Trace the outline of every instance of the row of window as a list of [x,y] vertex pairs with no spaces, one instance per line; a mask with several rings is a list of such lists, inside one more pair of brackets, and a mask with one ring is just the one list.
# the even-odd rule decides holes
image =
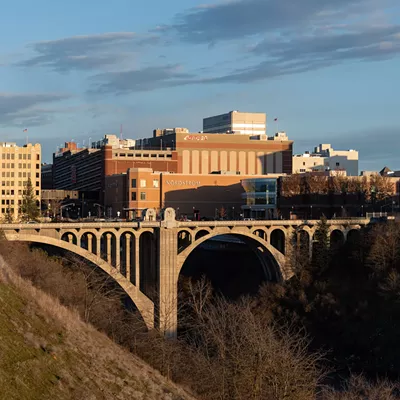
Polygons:
[[[14,205],[14,201],[13,199],[9,200],[10,199],[2,199],[1,204],[4,205],[10,205],[8,204]],[[18,200],[18,204],[20,205],[22,204],[22,200]]]
[[[18,190],[18,192],[12,189],[10,190],[2,190],[2,196],[12,196],[16,194],[14,193],[18,193],[18,195],[25,195],[26,193],[26,191],[24,190]],[[38,196],[40,195],[40,191],[38,190],[36,190],[36,196]]]
[[[18,186],[27,186],[27,181],[18,181],[18,185],[16,183],[16,181],[1,181],[1,186]],[[36,187],[38,187],[40,186],[40,182],[38,181],[36,181]]]
[[[136,192],[132,192],[131,195],[131,199],[132,201],[136,201],[137,199],[137,194]],[[146,200],[146,192],[140,192],[140,200]]]
[[[18,163],[18,168],[21,169],[30,169],[32,168],[32,164],[28,163]],[[12,163],[2,163],[2,168],[5,169],[14,169],[16,164]],[[36,169],[40,169],[40,164],[36,164]]]
[[[328,167],[329,166],[329,162],[325,162],[324,165]],[[340,163],[338,162],[336,162],[336,166],[339,167],[340,165]],[[303,166],[307,165],[306,164],[306,162],[303,162]],[[314,162],[314,166],[318,165],[316,164],[318,163]]]
[[[14,171],[2,171],[2,176],[3,178],[6,177],[8,178],[9,177],[13,178],[14,176]],[[21,178],[31,178],[31,172],[18,172],[18,177]],[[38,179],[40,178],[40,174],[38,173],[36,173],[36,178]]]
[[[147,181],[144,179],[140,179],[140,188],[146,188],[147,186]],[[157,179],[153,179],[153,188],[159,188],[159,180]],[[131,186],[132,188],[136,188],[137,186],[137,181],[136,179],[132,179],[131,182]]]
[[142,158],[140,157],[147,158],[172,158],[172,154],[164,154],[160,153],[156,154],[150,154],[146,153],[142,154],[141,153],[137,154],[129,153],[117,153],[113,155],[116,157],[129,157]]
[[7,212],[13,213],[12,214],[14,213],[14,208],[9,209],[9,212],[8,210],[8,209],[3,208],[1,209],[3,214]]
[[[1,158],[1,159],[6,160],[12,160],[16,159],[15,154],[13,153],[9,154],[11,153],[4,154],[6,153],[2,153]],[[18,154],[18,159],[21,160],[31,160],[31,154]],[[36,160],[38,161],[40,160],[40,156],[38,153],[36,156]]]

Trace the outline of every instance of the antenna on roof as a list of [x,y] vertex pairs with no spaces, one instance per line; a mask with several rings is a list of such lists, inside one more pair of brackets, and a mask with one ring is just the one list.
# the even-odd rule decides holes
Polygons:
[[120,128],[120,138],[122,141],[123,137],[123,126],[121,123]]

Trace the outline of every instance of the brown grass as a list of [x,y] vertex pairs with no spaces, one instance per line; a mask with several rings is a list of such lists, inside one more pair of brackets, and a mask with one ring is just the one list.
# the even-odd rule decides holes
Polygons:
[[8,267],[0,256],[0,323],[3,328],[0,332],[1,337],[0,346],[0,399],[8,400],[17,399],[162,399],[168,400],[188,399],[193,398],[182,389],[167,381],[157,372],[136,357],[112,342],[109,338],[81,320],[77,312],[69,310],[56,299],[36,288]]

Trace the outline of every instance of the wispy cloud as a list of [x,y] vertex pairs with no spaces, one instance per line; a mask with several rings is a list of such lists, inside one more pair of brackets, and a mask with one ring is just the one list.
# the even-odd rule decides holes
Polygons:
[[177,86],[194,83],[194,75],[182,72],[180,65],[179,64],[169,65],[149,67],[128,71],[104,73],[94,76],[93,79],[96,83],[91,93],[113,93],[120,94],[144,91],[148,91],[161,88]]
[[0,126],[15,126],[19,127],[32,126],[40,126],[51,122],[53,114],[45,110],[40,110],[39,106],[45,104],[57,102],[68,99],[70,96],[63,94],[50,94],[32,93],[26,94],[4,93],[0,93]]
[[27,67],[41,66],[48,67],[59,72],[66,72],[72,70],[85,70],[100,69],[106,66],[114,65],[132,58],[135,51],[146,46],[153,45],[158,42],[159,38],[155,35],[138,35],[133,32],[118,32],[79,36],[74,36],[56,40],[36,42],[28,46],[33,49],[35,56],[17,63],[18,66]]

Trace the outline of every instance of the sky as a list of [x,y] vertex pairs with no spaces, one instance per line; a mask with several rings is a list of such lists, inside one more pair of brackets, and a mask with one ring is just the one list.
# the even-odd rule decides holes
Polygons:
[[393,0],[213,0],[209,3],[195,0],[112,0],[70,0],[66,2],[47,0],[14,0],[3,3],[0,17],[0,140],[23,144],[27,141],[42,143],[43,160],[50,162],[54,151],[66,141],[73,140],[81,145],[100,139],[107,133],[123,134],[126,138],[150,137],[153,129],[167,127],[188,127],[193,133],[202,130],[202,118],[234,110],[267,113],[268,135],[283,129],[294,142],[294,153],[300,153],[322,143],[331,143],[335,149],[357,149],[360,153],[360,170],[377,170],[386,165],[393,169],[400,169],[399,151],[400,143],[400,1]]

